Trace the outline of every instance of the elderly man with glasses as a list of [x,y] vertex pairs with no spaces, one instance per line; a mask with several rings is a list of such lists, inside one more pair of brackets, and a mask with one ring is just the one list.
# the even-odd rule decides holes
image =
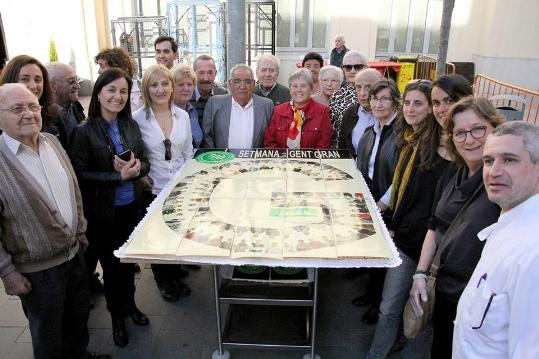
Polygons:
[[258,148],[264,146],[264,132],[273,114],[273,102],[266,98],[253,94],[255,83],[253,71],[250,67],[244,64],[238,64],[231,69],[230,76],[228,83],[231,94],[225,95],[217,95],[209,98],[205,108],[202,126],[203,136],[202,148]]
[[75,173],[65,152],[54,135],[40,132],[42,124],[41,107],[36,96],[23,85],[10,83],[0,87],[0,128],[4,131],[0,138],[0,222],[2,226],[0,233],[0,274],[6,294],[19,296],[25,314],[28,318],[34,358],[88,358],[97,357],[86,351],[89,338],[87,324],[90,306],[87,274],[84,260],[81,253],[89,244],[85,236],[86,222],[83,212],[82,199]]
[[73,68],[65,64],[56,62],[45,65],[50,77],[50,83],[53,95],[53,101],[62,108],[63,119],[64,123],[64,133],[60,133],[60,137],[65,136],[65,139],[60,138],[60,141],[68,146],[71,133],[76,126],[85,119],[84,109],[79,101],[80,80]]
[[332,148],[343,148],[344,144],[339,142],[339,138],[341,127],[342,118],[344,113],[348,108],[357,103],[357,97],[354,80],[357,73],[368,66],[366,57],[362,54],[356,51],[348,51],[343,58],[343,69],[346,83],[336,92],[332,95],[329,102],[330,116],[334,129],[332,143]]

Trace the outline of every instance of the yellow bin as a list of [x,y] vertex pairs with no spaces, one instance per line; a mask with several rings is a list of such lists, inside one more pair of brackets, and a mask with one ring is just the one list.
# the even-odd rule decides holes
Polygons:
[[411,56],[399,56],[397,62],[401,64],[400,70],[398,74],[397,82],[398,88],[401,93],[404,91],[405,87],[409,81],[413,79],[414,77],[416,58]]

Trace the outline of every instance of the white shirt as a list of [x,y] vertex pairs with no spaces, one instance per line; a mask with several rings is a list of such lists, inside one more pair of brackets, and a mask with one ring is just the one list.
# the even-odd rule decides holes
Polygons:
[[171,108],[172,116],[172,129],[170,134],[171,148],[171,161],[165,161],[165,146],[164,144],[165,136],[158,123],[151,109],[142,108],[133,113],[133,118],[138,124],[140,128],[146,154],[150,163],[150,167],[149,176],[153,181],[152,193],[157,195],[174,176],[184,163],[187,160],[192,157],[193,152],[192,143],[192,137],[189,116],[185,111],[173,105]]
[[5,141],[8,147],[21,163],[26,170],[31,174],[41,187],[51,203],[56,207],[65,222],[72,231],[73,229],[73,216],[74,214],[68,175],[62,165],[53,148],[47,142],[45,138],[39,137],[39,154],[35,152],[29,147],[8,135],[5,132],[1,135],[5,136]]
[[356,155],[357,151],[358,144],[366,128],[376,124],[378,122],[376,117],[366,110],[363,106],[359,105],[357,115],[358,113],[358,120],[355,126],[352,131],[351,138],[352,136],[352,144],[354,148]]
[[244,108],[240,105],[232,98],[231,114],[230,119],[228,143],[228,147],[237,149],[250,148],[252,147],[254,124],[253,98],[248,102]]
[[510,358],[519,359],[539,358],[539,242],[538,238],[539,228],[539,193],[507,212],[501,214],[499,221],[478,233],[479,240],[487,240],[480,259],[459,301],[455,323],[453,346],[453,359],[506,359]]

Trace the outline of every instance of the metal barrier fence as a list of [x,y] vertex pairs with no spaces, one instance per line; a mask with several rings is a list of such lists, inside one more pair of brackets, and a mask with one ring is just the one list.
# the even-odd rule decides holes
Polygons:
[[[417,55],[417,61],[415,66],[414,79],[424,79],[434,81],[436,74],[436,65],[437,59],[432,57],[423,55]],[[451,74],[455,73],[455,65],[451,63],[446,63],[445,74]]]
[[[475,76],[473,88],[474,88],[474,95],[490,99],[497,96],[500,99],[491,99],[492,103],[497,107],[510,107],[518,111],[522,111],[523,115],[523,120],[534,124],[539,124],[539,92],[523,88],[507,83],[502,82],[484,75],[479,74]],[[515,101],[513,97],[519,97],[524,101]]]

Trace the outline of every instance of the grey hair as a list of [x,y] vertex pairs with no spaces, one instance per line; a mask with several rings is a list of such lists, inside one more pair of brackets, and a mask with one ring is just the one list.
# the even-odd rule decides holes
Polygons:
[[306,80],[306,81],[311,89],[313,88],[313,80],[311,72],[308,69],[304,68],[300,68],[293,72],[290,76],[288,82],[289,87],[290,87],[293,81],[296,80],[302,79]]
[[344,75],[342,69],[332,65],[328,65],[330,66],[325,66],[320,69],[319,77],[320,81],[328,76],[333,74],[336,75],[340,83],[342,83],[344,79]]
[[335,39],[336,40],[340,38],[340,40],[341,38],[344,44],[345,42],[345,37],[341,34],[340,34],[336,36]]
[[230,71],[230,79],[233,79],[233,76],[236,71],[240,69],[244,69],[249,71],[251,75],[251,79],[255,80],[254,79],[254,74],[252,68],[245,64],[236,64]]
[[257,66],[257,70],[260,66],[260,63],[265,60],[268,60],[271,61],[275,66],[278,74],[280,71],[280,61],[277,57],[272,54],[268,53],[264,53],[266,54],[262,54],[258,59],[256,64]]
[[347,64],[348,59],[351,57],[359,57],[360,59],[360,63],[366,65],[368,65],[368,62],[366,56],[356,51],[351,50],[346,53],[343,58],[343,64]]
[[69,65],[62,63],[56,62],[52,62],[54,63],[47,63],[44,65],[49,75],[49,79],[52,81],[59,81],[60,79],[60,70],[63,68],[67,68],[72,69]]
[[512,121],[503,124],[495,128],[490,135],[498,137],[506,135],[512,135],[522,137],[524,146],[527,152],[530,154],[531,162],[535,165],[539,160],[539,127],[535,125],[522,121]]

